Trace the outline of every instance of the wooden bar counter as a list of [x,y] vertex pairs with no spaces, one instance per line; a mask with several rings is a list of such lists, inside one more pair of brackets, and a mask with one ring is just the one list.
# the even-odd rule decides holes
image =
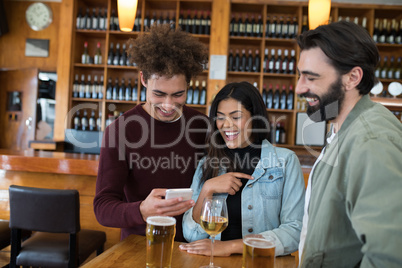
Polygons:
[[[145,236],[131,235],[130,236],[95,258],[83,265],[82,268],[121,267],[125,267],[129,268],[136,267],[146,267],[146,240]],[[193,268],[197,268],[203,265],[209,265],[210,256],[205,256],[190,254],[179,249],[180,242],[175,242],[172,257],[172,268],[180,267]],[[221,266],[223,268],[240,268],[242,265],[242,255],[239,254],[228,257],[214,257],[214,264]],[[295,257],[288,255],[288,256],[275,257],[275,268],[295,268],[296,264]]]

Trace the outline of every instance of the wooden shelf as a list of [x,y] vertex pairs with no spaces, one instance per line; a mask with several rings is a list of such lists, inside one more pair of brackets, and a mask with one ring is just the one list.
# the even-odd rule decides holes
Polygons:
[[396,108],[398,110],[402,110],[402,98],[391,98],[375,97],[371,97],[371,100],[375,102],[380,103],[390,109],[393,110],[393,108]]

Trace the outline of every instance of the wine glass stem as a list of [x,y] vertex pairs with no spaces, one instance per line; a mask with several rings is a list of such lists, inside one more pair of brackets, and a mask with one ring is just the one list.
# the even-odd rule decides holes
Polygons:
[[213,260],[213,256],[214,246],[215,236],[211,236],[211,251],[210,262],[209,266],[212,267],[214,267]]

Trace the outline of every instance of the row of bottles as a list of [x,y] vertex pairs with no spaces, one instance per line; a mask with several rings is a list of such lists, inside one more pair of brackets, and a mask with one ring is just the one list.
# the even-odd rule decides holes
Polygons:
[[280,87],[277,83],[274,90],[273,88],[273,84],[269,84],[269,86],[267,90],[265,83],[263,86],[262,97],[267,109],[293,110],[294,95],[293,88],[293,87],[294,86],[290,85],[287,91],[286,89],[286,85],[282,85],[282,89],[280,91]]
[[398,57],[396,60],[394,56],[389,57],[385,55],[382,59],[382,61],[380,57],[380,62],[381,62],[378,66],[375,72],[375,76],[378,78],[385,79],[394,79],[398,80],[401,79],[402,65],[402,57]]
[[192,34],[197,34],[210,35],[211,20],[210,15],[210,11],[199,11],[195,10],[192,12],[188,9],[185,15],[183,10],[180,12],[179,21],[179,26],[182,30]]
[[78,81],[79,75],[75,73],[75,78],[73,84],[73,97],[76,98],[82,98],[103,99],[104,87],[103,85],[104,81],[103,75],[101,75],[100,80],[100,82],[98,82],[98,76],[96,75],[95,74],[93,82],[91,79],[91,75],[87,75],[87,80],[85,80],[85,76],[83,73],[81,76],[81,82]]
[[[295,67],[296,61],[295,54],[295,50],[291,50],[290,55],[288,49],[284,49],[284,55],[282,55],[282,49],[271,49],[269,54],[269,50],[267,47],[265,50],[262,67],[262,71],[266,73],[289,74],[295,74]],[[248,50],[248,54],[246,56],[246,50],[242,48],[242,55],[239,54],[239,49],[235,49],[235,54],[233,54],[233,49],[230,49],[228,59],[228,71],[247,72],[261,72],[261,60],[259,50],[255,50],[254,56],[251,49]]]
[[130,63],[129,58],[127,54],[126,48],[126,44],[125,43],[122,45],[122,49],[120,49],[120,44],[116,42],[116,46],[114,49],[114,43],[110,43],[110,47],[109,47],[107,63],[108,65],[123,66],[136,66],[136,64],[134,63]]
[[83,30],[106,30],[107,26],[107,9],[103,8],[94,8],[93,7],[92,12],[90,15],[90,10],[91,9],[87,8],[86,9],[85,15],[82,11],[82,7],[81,9],[80,7],[76,18],[76,29]]
[[[258,37],[263,37],[264,28],[263,21],[260,15],[250,14],[250,16],[246,13],[237,13],[232,15],[229,31],[230,36]],[[267,16],[265,27],[265,38],[293,38],[297,36],[299,27],[298,26],[297,17],[286,16],[286,21],[284,16],[275,16]]]
[[73,124],[74,129],[78,130],[87,131],[101,131],[101,121],[102,113],[99,111],[98,117],[96,119],[95,114],[95,110],[91,110],[91,114],[89,118],[88,115],[87,109],[83,109],[82,116],[80,110],[77,110],[77,111],[73,119]]
[[190,80],[190,85],[188,89],[187,94],[186,104],[203,105],[207,104],[206,103],[206,82],[204,79],[201,83],[201,89],[200,87],[199,80],[196,80],[194,84],[193,85],[193,80]]
[[395,19],[390,20],[385,18],[381,19],[380,18],[376,18],[374,23],[373,40],[378,43],[398,44],[402,44],[402,20],[401,18],[400,22],[398,26],[398,21]]
[[101,49],[101,45],[99,41],[97,44],[97,47],[95,53],[93,57],[89,55],[88,50],[88,42],[84,42],[84,50],[81,56],[81,63],[84,64],[103,64]]
[[[108,78],[108,81],[106,91],[106,99],[109,100],[132,101],[137,101],[138,99],[138,79],[135,79],[134,85],[132,85],[132,78],[128,79],[128,83],[126,83],[124,78],[121,79],[120,84],[118,78],[115,78],[114,84],[112,84],[112,78]],[[140,95],[140,101],[145,101],[146,99],[146,89],[144,86],[141,90]]]
[[284,125],[285,125],[284,122],[275,122],[277,123],[272,122],[270,128],[271,128],[270,132],[271,140],[270,142],[273,144],[286,144],[286,133]]

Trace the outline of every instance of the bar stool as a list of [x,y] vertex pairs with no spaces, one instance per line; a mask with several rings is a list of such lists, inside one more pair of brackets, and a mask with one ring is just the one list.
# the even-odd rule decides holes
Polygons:
[[[96,251],[98,255],[103,252],[104,244],[106,240],[106,232],[91,230],[80,229],[80,215],[79,211],[80,205],[79,198],[79,194],[77,190],[69,190],[47,189],[29,187],[25,187],[13,185],[9,187],[10,209],[10,227],[12,231],[11,244],[11,254],[10,267],[25,266],[48,267],[77,267],[85,261],[92,253]],[[21,229],[25,229],[35,231],[33,235],[21,244]]]

